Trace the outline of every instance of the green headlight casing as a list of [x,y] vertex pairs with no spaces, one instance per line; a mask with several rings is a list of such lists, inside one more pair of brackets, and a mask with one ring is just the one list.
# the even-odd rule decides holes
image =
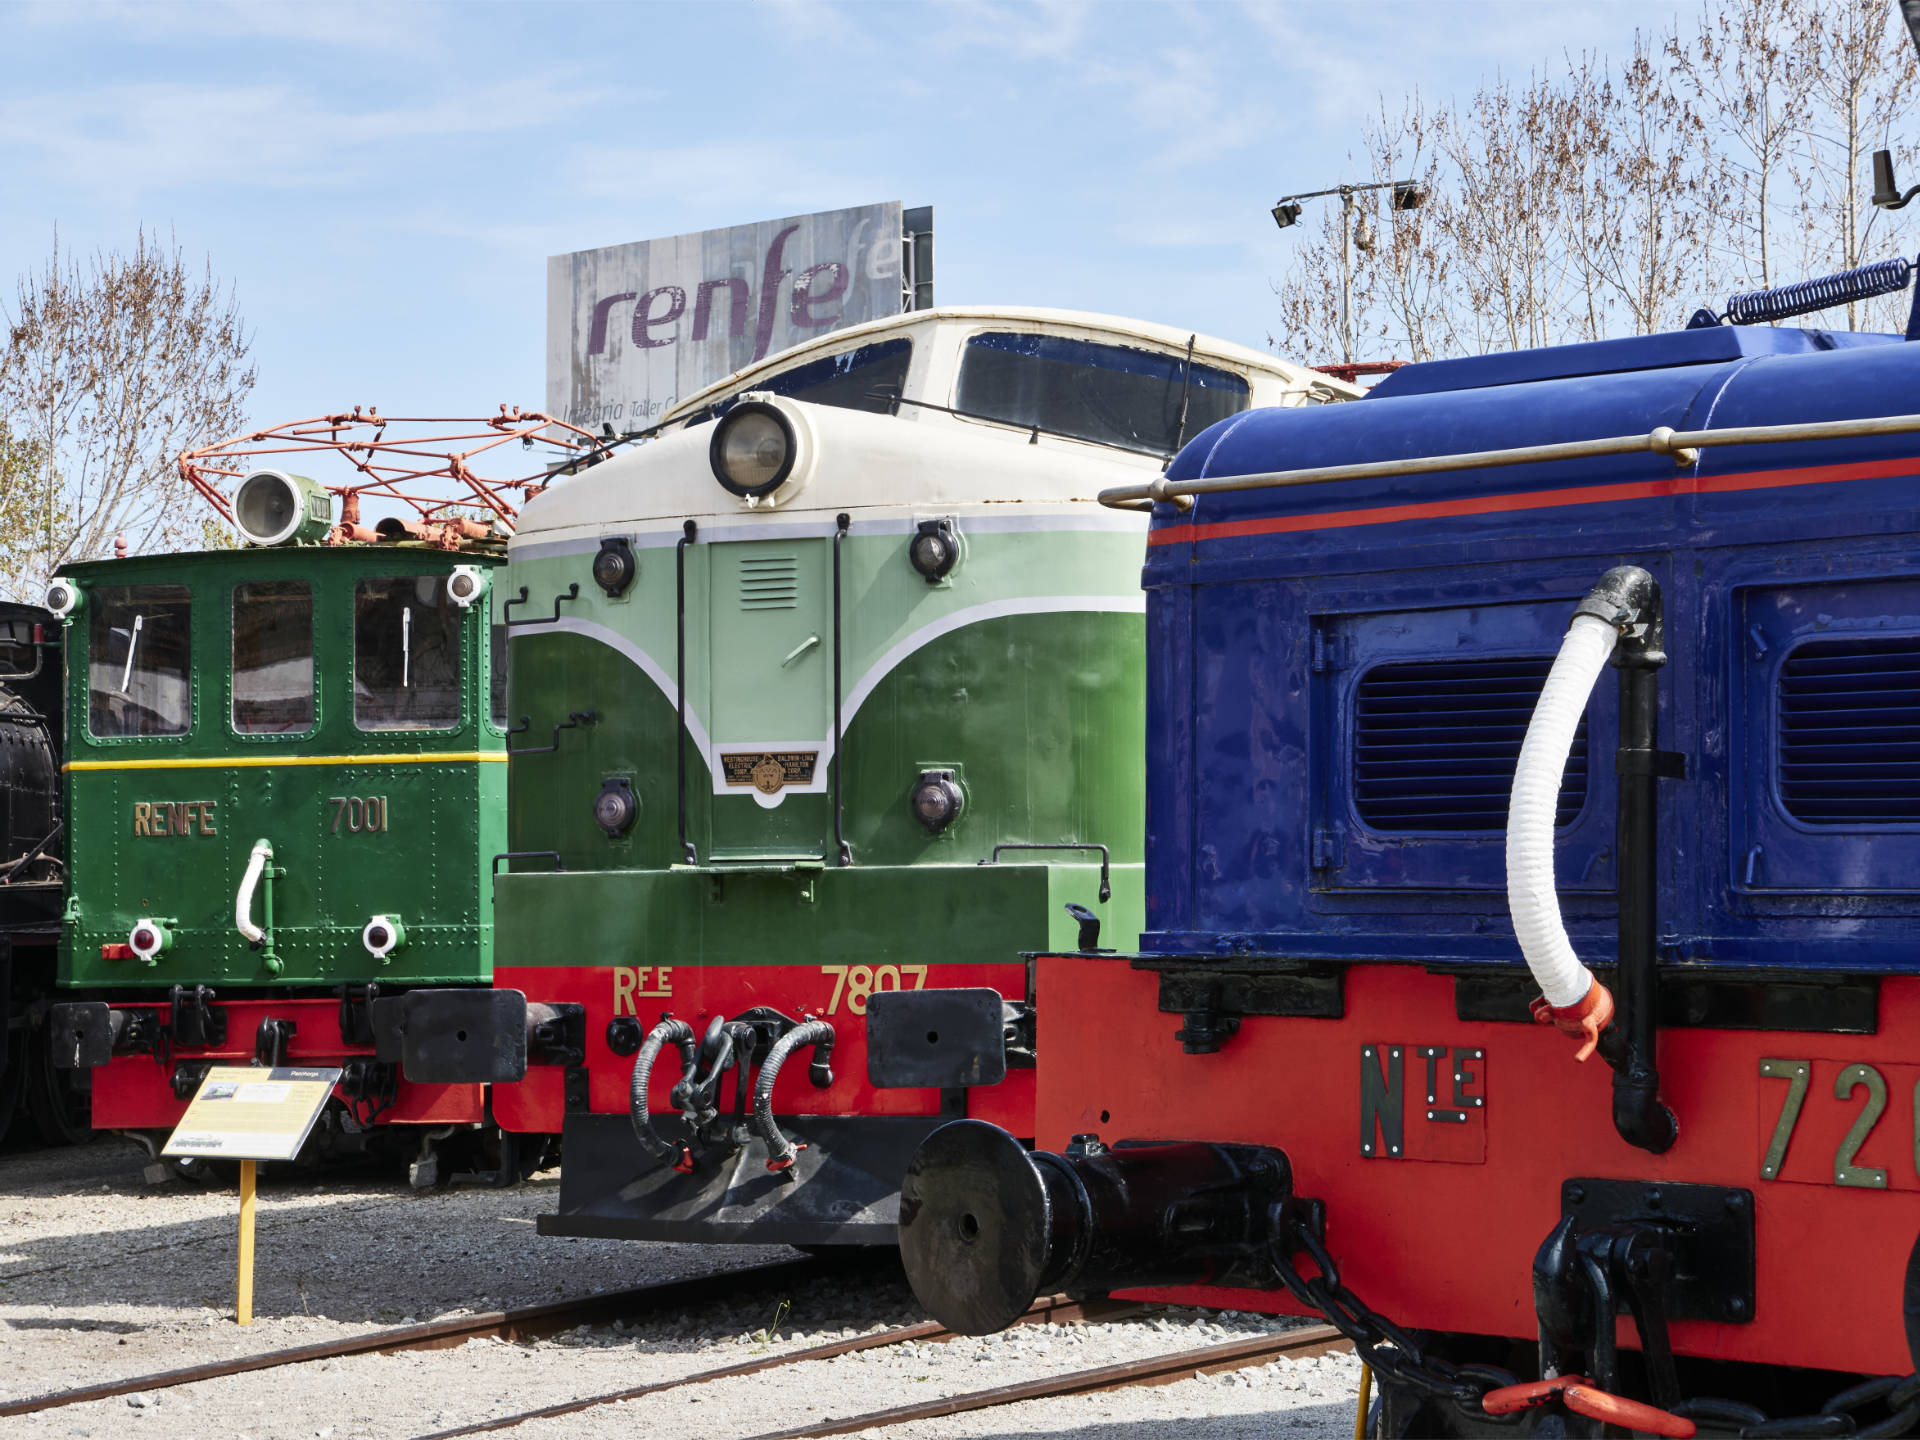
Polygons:
[[314,543],[324,538],[334,523],[332,497],[324,487],[310,478],[275,469],[260,469],[248,474],[235,492],[233,504],[234,523],[248,543],[259,546]]

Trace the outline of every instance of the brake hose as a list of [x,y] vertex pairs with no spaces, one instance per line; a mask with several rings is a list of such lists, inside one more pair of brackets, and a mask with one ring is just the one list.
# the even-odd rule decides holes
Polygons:
[[630,1091],[630,1118],[638,1143],[650,1156],[680,1172],[689,1173],[693,1167],[692,1151],[686,1140],[669,1142],[655,1132],[649,1112],[648,1092],[653,1068],[662,1049],[671,1042],[681,1051],[683,1081],[691,1075],[696,1065],[696,1036],[687,1022],[665,1016],[648,1034],[635,1058]]
[[773,1118],[772,1093],[781,1068],[794,1051],[808,1045],[816,1047],[810,1066],[810,1077],[816,1087],[825,1088],[833,1083],[829,1062],[835,1038],[834,1026],[825,1020],[809,1019],[789,1030],[775,1042],[760,1070],[754,1093],[752,1129],[766,1144],[769,1154],[766,1167],[771,1173],[790,1171],[803,1144],[796,1144],[782,1134]]

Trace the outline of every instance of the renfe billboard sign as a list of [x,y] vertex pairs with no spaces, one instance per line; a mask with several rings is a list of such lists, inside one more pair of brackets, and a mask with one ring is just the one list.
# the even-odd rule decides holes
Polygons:
[[761,358],[825,332],[931,304],[931,209],[905,212],[917,234],[904,235],[902,205],[891,202],[554,256],[548,260],[547,411],[580,426],[642,430],[676,401]]

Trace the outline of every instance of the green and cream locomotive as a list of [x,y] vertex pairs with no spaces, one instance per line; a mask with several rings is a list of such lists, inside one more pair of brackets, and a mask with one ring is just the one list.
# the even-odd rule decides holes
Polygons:
[[566,1136],[557,1234],[810,1244],[891,1243],[905,1159],[941,1119],[971,1111],[1030,1135],[1034,1041],[1023,950],[1132,942],[1142,928],[1143,517],[1098,507],[1100,489],[1153,476],[1185,438],[1244,408],[1345,400],[1352,386],[1268,355],[1147,323],[1041,309],[939,309],[873,322],[789,351],[681,403],[644,444],[557,481],[525,509],[491,602],[512,649],[508,747],[510,869],[494,887],[498,1028],[475,1027],[469,1045],[495,1047],[526,1005],[566,1026],[578,1048],[494,1092],[502,1127]]

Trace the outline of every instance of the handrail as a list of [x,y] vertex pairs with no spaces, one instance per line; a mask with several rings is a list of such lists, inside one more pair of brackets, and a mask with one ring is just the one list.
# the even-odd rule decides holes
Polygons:
[[830,764],[834,834],[837,863],[842,866],[852,865],[851,849],[844,837],[843,768],[842,635],[842,579],[841,546],[850,529],[850,514],[840,512],[837,516],[832,552],[833,604],[833,663],[832,667],[834,750]]
[[492,874],[497,877],[501,860],[511,861],[520,859],[549,858],[554,862],[554,873],[566,873],[560,852],[548,850],[534,850],[532,851],[516,851],[498,852],[492,858]]
[[531,716],[522,716],[520,724],[506,731],[505,753],[510,759],[523,756],[556,753],[559,748],[561,731],[597,723],[597,711],[572,711],[567,720],[555,723],[553,727],[553,743],[547,746],[514,748],[511,742],[512,735],[529,732],[531,725]]
[[563,603],[579,599],[580,587],[578,582],[572,582],[566,592],[555,595],[553,606],[554,614],[550,617],[537,616],[518,620],[511,619],[507,613],[513,606],[528,603],[529,595],[527,586],[520,586],[518,595],[505,601],[502,606],[502,622],[509,627],[555,624],[561,620],[560,607]]
[[1806,442],[1920,433],[1920,414],[1678,432],[1664,425],[1646,433],[1482,451],[1177,481],[1162,478],[1149,483],[1111,488],[1100,492],[1097,500],[1108,508],[1139,509],[1142,502],[1174,504],[1180,511],[1190,509],[1194,495],[1416,475],[1642,453],[1667,454],[1680,466],[1695,465],[1704,447]]
[[1111,898],[1110,871],[1110,850],[1106,845],[1097,843],[1070,843],[1003,842],[994,846],[988,859],[977,862],[982,867],[996,863],[1003,850],[1077,850],[1098,851],[1101,857],[1099,899],[1104,904]]
[[682,537],[675,546],[676,610],[676,672],[675,677],[677,816],[678,838],[686,864],[698,864],[697,849],[688,838],[687,770],[685,750],[686,734],[685,694],[686,690],[686,653],[685,630],[686,598],[685,549],[696,541],[697,523],[691,519],[684,521]]

